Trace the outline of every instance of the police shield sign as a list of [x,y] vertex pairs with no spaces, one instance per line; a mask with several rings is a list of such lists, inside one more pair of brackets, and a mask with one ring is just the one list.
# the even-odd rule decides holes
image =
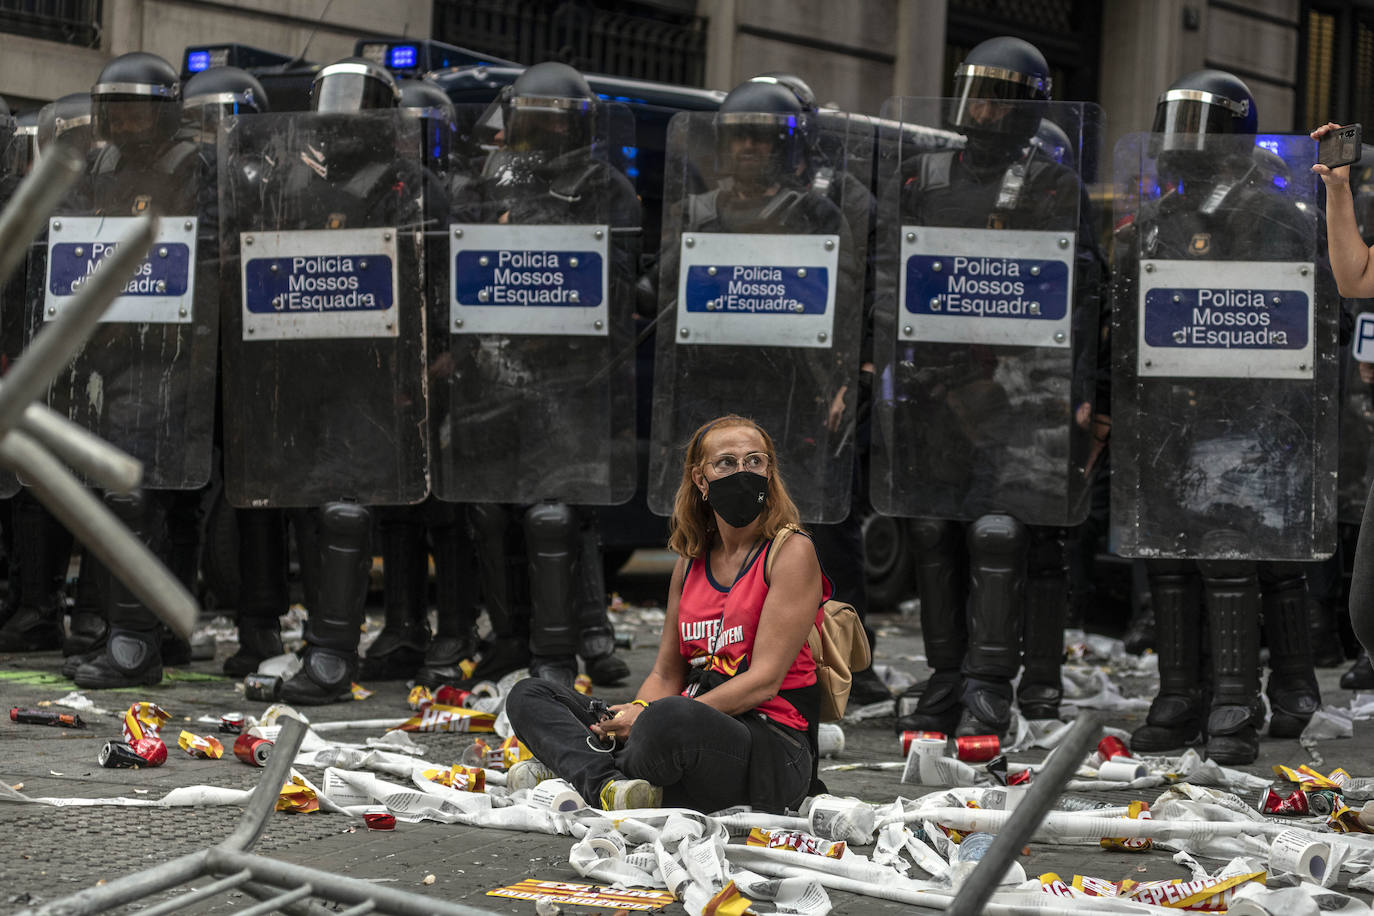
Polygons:
[[678,298],[678,345],[756,345],[763,340],[774,346],[830,348],[834,329],[835,290],[839,253],[838,235],[795,235],[689,232],[682,235]]
[[608,336],[609,313],[607,298],[610,227],[606,225],[455,225],[450,228],[450,254],[453,279],[450,306],[451,331],[455,334],[528,334]]
[[912,226],[902,227],[900,287],[901,315],[898,332],[902,340],[1068,348],[1071,344],[1071,311],[1075,253],[1073,233],[1058,231],[999,230]]
[[1365,313],[1358,316],[1354,338],[1353,351],[1354,358],[1359,362],[1374,363],[1374,313]]
[[[104,322],[186,324],[193,322],[197,218],[193,217],[165,219],[160,225],[157,240],[121,293],[100,319]],[[135,218],[79,217],[64,216],[50,219],[44,311],[44,320],[55,319],[106,256],[113,254],[117,241],[135,222]]]

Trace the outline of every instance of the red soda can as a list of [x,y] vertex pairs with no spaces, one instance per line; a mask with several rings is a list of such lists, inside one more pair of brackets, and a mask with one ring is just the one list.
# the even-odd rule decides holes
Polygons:
[[133,749],[145,762],[148,767],[161,766],[167,760],[167,749],[165,743],[159,738],[149,737],[140,739],[133,744]]
[[1119,739],[1113,736],[1106,736],[1097,744],[1097,752],[1100,764],[1119,756],[1130,756],[1129,748]]
[[245,763],[254,766],[261,767],[265,766],[274,745],[271,741],[242,733],[235,741],[233,747],[235,756]]
[[442,685],[434,692],[434,704],[457,707],[463,707],[471,694],[470,691],[446,685]]
[[364,816],[365,823],[368,828],[376,830],[395,830],[396,822],[395,816],[389,813],[365,813]]
[[956,738],[956,753],[959,760],[966,762],[974,763],[990,761],[1000,753],[1000,741],[996,735],[983,735],[969,736]]
[[912,742],[916,739],[931,738],[942,740],[947,740],[945,733],[934,731],[918,731],[908,730],[901,733],[899,740],[903,757],[909,755]]
[[1029,768],[1020,771],[1008,774],[1007,781],[1008,786],[1026,785],[1030,783],[1032,778],[1032,772]]
[[245,723],[245,718],[242,713],[234,712],[220,716],[219,728],[219,732],[230,734],[241,734]]
[[1301,789],[1294,790],[1287,798],[1275,793],[1272,788],[1267,788],[1262,791],[1260,799],[1260,808],[1263,813],[1284,816],[1303,816],[1309,814],[1310,810],[1308,795]]

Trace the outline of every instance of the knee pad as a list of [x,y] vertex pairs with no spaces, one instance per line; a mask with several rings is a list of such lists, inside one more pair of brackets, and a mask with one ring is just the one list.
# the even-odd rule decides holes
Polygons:
[[971,557],[976,559],[983,557],[1012,557],[1024,550],[1027,542],[1027,528],[1010,515],[994,514],[980,517],[969,526],[968,537],[968,545]]

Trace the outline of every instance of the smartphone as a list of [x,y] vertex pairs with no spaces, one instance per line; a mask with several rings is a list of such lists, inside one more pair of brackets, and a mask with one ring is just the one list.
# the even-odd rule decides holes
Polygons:
[[1320,139],[1317,151],[1317,160],[1319,164],[1332,168],[1350,165],[1360,160],[1362,145],[1362,129],[1360,124],[1351,124],[1331,131]]

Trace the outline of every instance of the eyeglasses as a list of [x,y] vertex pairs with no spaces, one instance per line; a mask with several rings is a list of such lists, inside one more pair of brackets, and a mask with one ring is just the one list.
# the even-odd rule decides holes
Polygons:
[[740,458],[732,454],[723,454],[706,462],[717,474],[724,475],[733,474],[742,469],[750,472],[762,474],[767,472],[769,463],[767,454],[760,452],[751,452]]

